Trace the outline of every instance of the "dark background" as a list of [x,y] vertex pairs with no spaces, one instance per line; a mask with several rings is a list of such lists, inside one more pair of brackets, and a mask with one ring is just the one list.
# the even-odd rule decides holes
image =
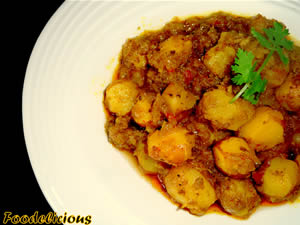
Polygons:
[[[27,65],[33,48],[38,37],[50,18],[63,2],[62,0],[42,0],[37,1],[26,1],[22,5],[21,1],[14,6],[14,10],[9,12],[10,17],[14,16],[15,21],[9,21],[9,27],[14,27],[13,36],[17,38],[17,51],[13,51],[14,65],[9,65],[10,75],[14,80],[13,86],[17,83],[17,131],[16,136],[10,133],[10,139],[4,138],[4,142],[8,141],[8,145],[2,147],[2,151],[9,154],[1,158],[1,165],[5,165],[2,174],[5,174],[1,178],[1,185],[4,189],[0,202],[0,224],[3,222],[4,212],[9,211],[14,215],[22,215],[26,214],[30,216],[34,214],[35,211],[39,211],[39,214],[46,214],[53,211],[46,200],[37,182],[30,163],[24,139],[22,119],[22,96],[23,84]],[[3,37],[6,32],[1,32]],[[3,12],[5,11],[3,7]]]

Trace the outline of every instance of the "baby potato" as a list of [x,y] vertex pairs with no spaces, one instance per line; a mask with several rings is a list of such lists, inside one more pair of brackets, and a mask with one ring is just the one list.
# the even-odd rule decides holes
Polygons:
[[191,213],[198,215],[203,215],[205,212],[217,199],[214,187],[209,181],[207,177],[202,173],[194,168],[190,167],[186,165],[181,166],[172,168],[164,179],[165,186],[168,193],[176,202],[180,203],[182,208],[188,208]]
[[289,111],[294,111],[296,112],[300,110],[300,74],[299,74],[295,76],[289,75],[283,84],[278,88],[276,90],[275,94],[277,99],[283,107]]
[[160,47],[160,51],[155,51],[152,53],[148,54],[149,64],[157,68],[160,72],[164,70],[165,69],[168,71],[172,71],[174,70],[182,64],[186,63],[192,52],[192,41],[187,39],[182,35],[175,35],[162,42],[159,47]]
[[[235,56],[236,52],[234,48],[228,45],[222,44],[224,43],[220,43],[215,46],[209,49],[207,52],[204,57],[204,63],[210,70],[212,72],[219,77],[222,78],[226,75],[225,74],[229,72],[230,66],[234,61]],[[221,38],[228,32],[222,32],[220,40],[225,38]]]
[[146,174],[154,174],[159,173],[164,174],[166,171],[162,165],[157,161],[152,158],[145,153],[145,147],[146,147],[144,143],[140,142],[137,146],[136,150],[134,151],[134,155],[137,157],[139,164],[142,168]]
[[254,150],[249,147],[246,141],[241,138],[235,137],[231,137],[226,139],[225,139],[218,143],[213,147],[213,151],[216,165],[222,172],[231,177],[238,178],[249,177],[250,173],[256,169],[256,165],[260,163],[259,159],[256,156]]
[[225,179],[221,181],[218,188],[219,192],[219,200],[221,204],[225,211],[231,214],[242,218],[246,218],[250,216],[250,215],[260,203],[261,201],[260,197],[257,193],[251,181],[248,179],[239,180],[226,177]]
[[239,99],[233,103],[230,103],[230,101],[234,96],[230,93],[223,89],[219,88],[206,92],[203,96],[198,107],[200,107],[198,111],[202,111],[204,118],[210,120],[213,126],[219,129],[227,129],[236,131],[243,125],[251,119],[254,114],[255,110],[254,106],[250,103],[242,99]]
[[239,136],[245,138],[249,144],[249,146],[259,152],[265,150],[272,148],[276,145],[284,142],[284,131],[283,124],[284,122],[282,114],[278,111],[272,109],[268,107],[260,107],[256,109],[254,117],[244,125],[240,129]]
[[168,107],[168,111],[172,114],[175,115],[183,111],[193,108],[196,102],[199,98],[191,93],[191,92],[185,90],[181,85],[173,83],[172,83],[168,85],[168,86],[164,91],[162,95],[162,96],[166,103]]
[[168,52],[175,51],[178,53],[182,53],[183,52],[187,49],[191,48],[191,44],[190,41],[184,39],[184,36],[180,35],[179,35],[172,36],[165,41],[160,44],[160,50],[164,52]]
[[277,157],[265,162],[259,170],[253,173],[253,177],[256,183],[257,190],[264,195],[272,202],[279,202],[285,200],[290,193],[294,190],[297,184],[299,184],[299,168],[296,162],[286,159],[280,157]]
[[217,45],[213,47],[205,54],[204,59],[204,64],[216,75],[221,78],[223,78],[228,71],[230,66],[233,62],[235,57],[236,52],[234,48],[230,46],[220,45],[222,46]]
[[131,115],[135,122],[140,125],[140,126],[145,127],[152,121],[152,114],[151,112],[152,104],[155,99],[155,95],[150,94],[146,93],[142,93],[138,96],[138,100],[133,107],[131,111]]
[[108,108],[110,112],[115,113],[119,116],[121,116],[125,115],[130,112],[133,106],[137,96],[139,92],[138,89],[137,85],[131,81],[125,80],[117,80],[113,82],[107,87],[105,94],[105,104]]
[[194,135],[188,133],[187,129],[180,127],[173,127],[167,124],[161,130],[157,130],[153,133],[149,135],[147,140],[148,152],[149,156],[156,160],[162,161],[172,165],[177,165],[183,162],[191,157],[192,153],[192,149],[195,143],[195,139]]

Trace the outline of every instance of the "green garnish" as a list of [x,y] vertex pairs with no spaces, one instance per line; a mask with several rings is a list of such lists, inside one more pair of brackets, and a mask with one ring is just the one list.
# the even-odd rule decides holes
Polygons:
[[254,56],[251,52],[243,51],[242,49],[238,49],[237,56],[235,59],[235,65],[232,66],[232,69],[237,75],[232,78],[232,80],[235,84],[240,85],[245,84],[243,88],[240,91],[231,101],[231,103],[238,99],[241,95],[245,99],[249,101],[253,104],[256,104],[259,98],[260,93],[262,93],[265,89],[267,82],[267,80],[262,80],[260,74],[256,71],[255,70],[256,66],[256,62],[252,65],[253,58],[254,60]]
[[238,49],[237,55],[235,59],[235,65],[231,66],[233,72],[237,74],[231,79],[236,85],[240,85],[245,84],[243,88],[239,92],[230,102],[232,103],[240,97],[240,96],[254,104],[258,102],[260,94],[265,91],[267,82],[267,80],[261,78],[260,74],[263,69],[270,59],[274,52],[277,52],[282,62],[287,65],[289,61],[288,57],[284,54],[283,49],[292,50],[293,46],[293,42],[285,38],[289,33],[288,29],[285,29],[279,22],[274,22],[274,26],[267,29],[263,29],[267,37],[267,38],[258,32],[253,28],[251,28],[251,32],[253,36],[257,39],[262,46],[270,50],[269,53],[260,67],[256,72],[255,69],[257,64],[255,61],[253,64],[254,56],[251,52],[243,51],[242,49]]

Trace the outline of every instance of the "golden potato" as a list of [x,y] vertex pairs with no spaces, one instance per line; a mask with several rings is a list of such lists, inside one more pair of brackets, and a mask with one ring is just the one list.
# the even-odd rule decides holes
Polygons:
[[164,180],[165,186],[168,193],[176,202],[180,203],[182,208],[188,208],[192,214],[203,215],[205,212],[217,199],[214,187],[212,185],[204,174],[193,168],[186,166],[180,166],[178,167],[173,167],[166,176]]
[[275,93],[277,99],[283,107],[289,111],[294,111],[296,112],[300,110],[300,74],[296,76],[289,75],[283,84],[278,88],[277,88]]
[[241,138],[235,137],[231,137],[226,139],[225,139],[215,145],[213,149],[215,160],[216,165],[222,172],[231,177],[238,178],[248,177],[252,171],[256,170],[256,165],[260,163],[259,159],[257,158],[253,149],[250,149],[246,141]]
[[145,149],[146,145],[144,143],[140,142],[137,146],[136,150],[134,151],[134,155],[136,156],[139,163],[139,164],[142,168],[146,174],[154,174],[158,173],[162,174],[166,173],[166,169],[157,161],[152,158],[145,153]]
[[177,165],[183,162],[191,157],[192,153],[192,149],[195,143],[195,139],[194,135],[188,133],[187,129],[180,127],[173,127],[167,124],[161,130],[157,130],[153,133],[148,136],[147,142],[148,148],[148,152],[149,156],[156,160],[162,161],[173,165]]
[[257,193],[252,183],[249,179],[245,179],[241,180],[229,178],[228,177],[220,182],[218,190],[219,190],[219,200],[221,204],[225,211],[235,216],[245,218],[249,217],[252,212],[258,207],[261,201],[260,197]]
[[[220,39],[217,45],[209,49],[206,53],[204,57],[204,63],[210,70],[212,72],[219,77],[222,78],[230,71],[230,66],[234,61],[234,57],[235,59],[236,52],[234,48],[226,44],[224,39],[226,39],[225,35],[226,36],[232,32],[222,32]],[[224,41],[220,41],[220,40],[224,40]]]
[[131,81],[125,80],[117,80],[113,82],[107,87],[107,88],[105,92],[105,104],[108,108],[110,112],[115,113],[119,116],[125,115],[130,112],[133,106],[137,96],[139,92],[137,87],[136,84]]
[[279,202],[285,200],[290,193],[294,190],[297,184],[299,184],[299,168],[296,162],[283,158],[277,157],[265,162],[259,170],[253,173],[253,177],[256,183],[257,190],[268,198],[272,202]]
[[289,65],[284,65],[277,54],[273,54],[268,62],[264,68],[261,73],[262,78],[266,79],[268,81],[267,86],[268,86],[272,88],[280,86],[284,81],[289,71]]
[[155,95],[146,93],[142,93],[138,96],[138,100],[133,107],[131,111],[131,115],[135,122],[140,125],[140,126],[145,127],[152,121],[152,114],[151,112],[152,104],[155,99]]
[[255,110],[254,106],[250,103],[242,99],[239,99],[233,103],[230,103],[230,101],[234,96],[228,92],[223,89],[219,88],[220,89],[215,89],[211,91],[206,92],[203,96],[198,107],[200,107],[199,110],[203,112],[204,117],[212,122],[213,126],[219,129],[227,129],[236,131],[249,120],[251,119],[254,114]]
[[169,113],[175,115],[183,111],[193,108],[198,98],[198,97],[194,95],[190,92],[185,90],[181,85],[172,83],[168,85],[168,86],[164,91],[162,95],[162,96],[166,103],[167,104]]
[[184,36],[180,35],[176,35],[178,36],[172,36],[165,41],[160,44],[160,51],[167,52],[176,51],[176,54],[179,54],[185,51],[190,48],[191,48],[191,41],[187,40],[184,39]]
[[260,107],[257,108],[254,116],[251,120],[241,127],[239,132],[239,136],[245,138],[249,144],[249,146],[257,151],[261,151],[269,149],[276,145],[284,142],[284,131],[283,124],[284,122],[282,114],[278,111],[272,109],[268,107]]
[[149,63],[153,66],[157,68],[160,72],[164,69],[169,70],[167,71],[172,71],[174,70],[182,64],[186,63],[192,52],[192,41],[187,39],[182,35],[175,35],[177,36],[172,36],[168,39],[164,41],[159,45],[160,49],[159,51],[155,51],[151,54],[148,55]]

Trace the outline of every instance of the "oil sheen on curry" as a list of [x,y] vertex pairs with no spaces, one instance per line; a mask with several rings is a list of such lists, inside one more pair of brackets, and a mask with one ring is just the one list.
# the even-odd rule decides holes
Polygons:
[[133,155],[144,173],[158,178],[168,197],[180,207],[195,215],[204,215],[211,206],[216,204],[229,214],[241,218],[248,218],[262,202],[278,203],[293,201],[299,196],[300,182],[300,48],[290,40],[288,29],[282,22],[259,15],[251,17],[244,17],[218,12],[205,17],[194,16],[183,20],[175,19],[168,23],[161,30],[147,31],[136,37],[128,39],[122,47],[116,77],[106,88],[104,96],[104,105],[108,112],[105,127],[109,142],[122,151],[126,151]]

